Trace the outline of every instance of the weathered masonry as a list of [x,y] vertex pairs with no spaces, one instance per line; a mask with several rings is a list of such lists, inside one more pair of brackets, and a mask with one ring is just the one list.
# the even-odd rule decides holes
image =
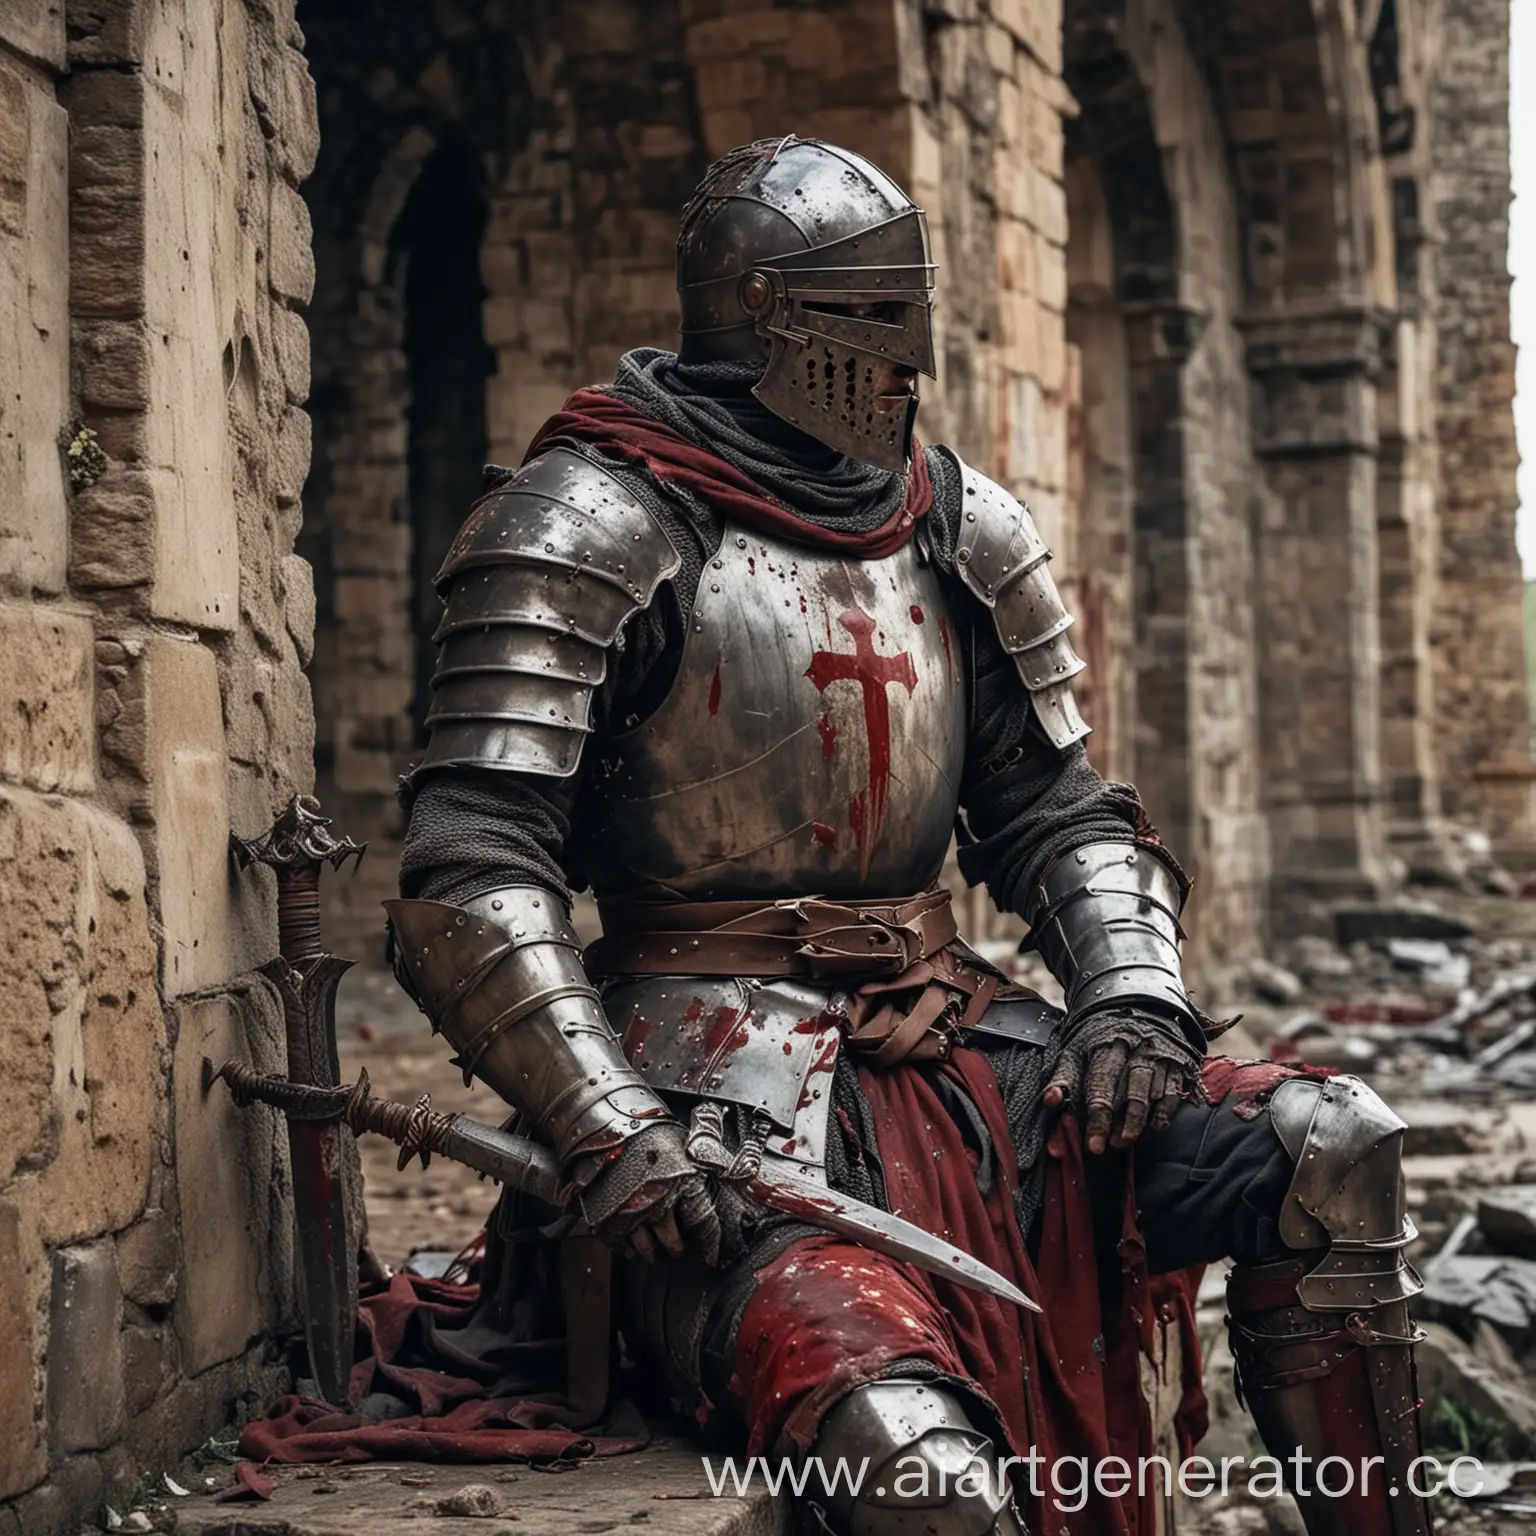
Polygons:
[[318,146],[313,91],[290,9],[229,1],[71,4],[10,0],[0,11],[0,1071],[0,1532],[66,1532],[284,1382],[269,1341],[293,1306],[286,1166],[266,1120],[201,1101],[201,1058],[230,1054],[280,1065],[282,1026],[256,964],[271,956],[271,876],[235,877],[226,856],[230,826],[257,832],[312,774],[312,711],[303,667],[311,651],[313,600],[309,567],[292,553],[309,453],[307,331],[300,313],[314,280],[302,183]]
[[280,1383],[269,1343],[292,1313],[285,1157],[267,1122],[200,1099],[203,1055],[279,1065],[281,1026],[257,966],[273,949],[271,877],[231,871],[227,832],[260,832],[291,793],[315,783],[342,830],[374,844],[358,880],[331,884],[335,947],[376,960],[400,823],[394,785],[418,749],[429,667],[430,578],[489,460],[511,463],[571,386],[606,378],[623,348],[673,340],[672,246],[678,211],[710,158],[749,138],[790,131],[838,140],[887,166],[930,212],[941,271],[940,370],[919,424],[1031,500],[1078,615],[1098,765],[1135,781],[1198,884],[1189,922],[1195,968],[1216,980],[1275,937],[1322,926],[1335,902],[1392,893],[1407,879],[1481,878],[1464,833],[1480,828],[1520,874],[1535,851],[1514,536],[1513,352],[1508,335],[1508,0],[463,0],[11,0],[0,6],[0,1057],[7,1093],[0,1137],[0,1536],[61,1532]]

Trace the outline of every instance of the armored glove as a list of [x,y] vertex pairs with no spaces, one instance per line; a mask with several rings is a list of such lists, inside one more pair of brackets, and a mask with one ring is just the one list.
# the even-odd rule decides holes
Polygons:
[[1155,1129],[1166,1127],[1180,1099],[1199,1092],[1205,1036],[1183,984],[1179,955],[1179,913],[1187,887],[1172,862],[1146,844],[1108,843],[1085,846],[1068,854],[1048,871],[1037,893],[1031,938],[1064,988],[1067,1016],[1060,1059],[1044,1094],[1049,1109],[1071,1108],[1083,1118],[1088,1150],[1095,1154],[1135,1141],[1149,1124]]
[[539,887],[507,887],[458,906],[422,900],[389,902],[397,976],[434,1025],[455,1046],[466,1083],[479,1076],[551,1143],[593,1230],[605,1241],[646,1257],[693,1250],[712,1264],[720,1258],[722,1227],[710,1183],[686,1154],[683,1129],[644,1079],[626,1060],[582,964],[577,938],[558,897]]
[[1166,1128],[1180,1100],[1200,1091],[1200,1054],[1172,1021],[1128,1007],[1117,1007],[1069,1021],[1057,1066],[1045,1091],[1045,1103],[1052,1109],[1070,1106],[1084,1119],[1088,1151],[1101,1154],[1109,1145],[1123,1146],[1135,1141],[1149,1124],[1154,1131]]
[[[653,1125],[624,1141],[585,1185],[579,1198],[583,1214],[596,1235],[623,1253],[653,1261],[661,1251],[678,1258],[691,1251],[713,1266],[722,1259],[723,1224],[709,1180],[686,1154],[683,1128],[673,1122]],[[577,1169],[578,1181],[587,1170]]]

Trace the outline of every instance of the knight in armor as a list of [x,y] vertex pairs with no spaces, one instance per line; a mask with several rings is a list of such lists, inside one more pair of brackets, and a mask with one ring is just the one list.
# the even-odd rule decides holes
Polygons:
[[[951,449],[914,440],[919,375],[934,376],[933,266],[924,214],[867,159],[791,136],[747,145],[712,166],[685,213],[678,244],[681,350],[627,353],[611,385],[574,393],[514,471],[493,469],[437,580],[444,603],[428,748],[405,785],[410,820],[392,932],[400,976],[458,1057],[559,1154],[591,1231],[613,1250],[613,1314],[629,1355],[665,1374],[675,1400],[749,1452],[870,1466],[858,1492],[810,1479],[801,1503],[808,1529],[853,1535],[1153,1531],[1157,1481],[1063,1512],[1048,1471],[1059,1459],[1153,1454],[1139,1368],[1156,1328],[1183,1319],[1186,1359],[1197,1358],[1186,1296],[1199,1266],[1230,1258],[1229,1324],[1243,1393],[1269,1452],[1304,1470],[1333,1455],[1366,1469],[1347,1498],[1296,1488],[1309,1532],[1410,1536],[1430,1529],[1408,1475],[1419,1446],[1399,1120],[1360,1080],[1207,1056],[1211,1027],[1184,987],[1179,922],[1188,883],[1128,786],[1106,782],[1087,764],[1070,625],[1029,511]],[[922,1224],[1001,1271],[1044,1308],[1038,1316],[755,1206],[689,1155],[687,1123],[700,1104],[720,1105],[733,1147]],[[963,942],[939,875],[953,835],[963,876],[1020,919],[1065,994],[1064,1011],[1011,983]],[[571,890],[595,892],[604,935],[584,953],[568,920]],[[554,1212],[512,1210],[497,1227],[504,1254]],[[1181,1422],[1187,1445],[1199,1431],[1197,1387]]]

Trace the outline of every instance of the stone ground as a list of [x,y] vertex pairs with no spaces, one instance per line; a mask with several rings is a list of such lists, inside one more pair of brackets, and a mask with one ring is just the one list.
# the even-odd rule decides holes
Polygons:
[[698,1456],[685,1446],[661,1442],[633,1455],[593,1461],[561,1475],[516,1469],[442,1467],[415,1465],[272,1469],[273,1495],[269,1501],[220,1504],[205,1496],[174,1500],[179,1536],[379,1536],[539,1536],[629,1532],[639,1536],[791,1536],[784,1507],[765,1495],[713,1498],[704,1482]]
[[[1339,945],[1307,940],[1280,955],[1286,964],[1256,967],[1222,1014],[1242,1009],[1244,1019],[1222,1043],[1233,1055],[1300,1054],[1367,1075],[1407,1119],[1406,1164],[1410,1204],[1421,1234],[1413,1258],[1429,1279],[1421,1384],[1439,1445],[1470,1449],[1494,1465],[1504,1493],[1473,1503],[1449,1500],[1439,1514],[1441,1529],[1462,1533],[1536,1529],[1536,1455],[1536,1190],[1528,1222],[1516,1192],[1536,1183],[1536,1024],[1522,1048],[1480,1068],[1468,1060],[1536,1017],[1536,901],[1487,900],[1468,914],[1476,934],[1459,938],[1429,916],[1419,937]],[[419,1536],[456,1517],[438,1507],[468,1486],[480,1486],[486,1536],[649,1529],[684,1536],[787,1536],[784,1512],[771,1500],[711,1499],[694,1449],[673,1438],[635,1456],[590,1463],[560,1477],[517,1468],[374,1467],[276,1470],[271,1502],[220,1505],[205,1496],[157,1501],[179,1529],[200,1536],[270,1532],[272,1536],[387,1536],[403,1520]],[[344,1075],[366,1067],[377,1092],[406,1101],[427,1090],[434,1107],[499,1120],[499,1100],[477,1085],[466,1088],[444,1045],[386,975],[357,970],[344,981],[336,1012]],[[362,1147],[371,1240],[378,1257],[396,1268],[417,1250],[456,1252],[474,1241],[495,1197],[470,1171],[442,1160],[398,1172],[392,1147],[368,1137]],[[1224,1335],[1221,1276],[1208,1276],[1199,1311],[1213,1426],[1200,1452],[1212,1457],[1255,1454],[1246,1415],[1236,1404]],[[1289,1499],[1252,1499],[1241,1488],[1229,1497],[1182,1502],[1174,1528],[1189,1536],[1298,1536],[1300,1519]],[[1488,1201],[1513,1211],[1499,1227]],[[1428,1019],[1454,1009],[1455,1028]],[[1490,1008],[1497,987],[1510,995]]]

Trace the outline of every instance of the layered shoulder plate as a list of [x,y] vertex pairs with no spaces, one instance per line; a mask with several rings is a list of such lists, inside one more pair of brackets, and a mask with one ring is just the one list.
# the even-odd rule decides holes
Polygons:
[[568,777],[576,771],[590,722],[592,693],[605,677],[608,654],[628,618],[651,602],[658,587],[680,569],[681,557],[657,518],[610,473],[572,450],[556,448],[531,461],[478,502],[458,534],[435,581],[446,607],[434,637],[441,643],[428,722],[431,741],[417,774],[444,767],[472,766]]
[[956,572],[963,584],[992,614],[1001,643],[1013,659],[1046,736],[1060,749],[1090,734],[1072,693],[1072,681],[1086,666],[1073,649],[1067,633],[1075,620],[1065,607],[1049,570],[1050,554],[1026,506],[998,484],[961,461],[962,501],[956,556]]

